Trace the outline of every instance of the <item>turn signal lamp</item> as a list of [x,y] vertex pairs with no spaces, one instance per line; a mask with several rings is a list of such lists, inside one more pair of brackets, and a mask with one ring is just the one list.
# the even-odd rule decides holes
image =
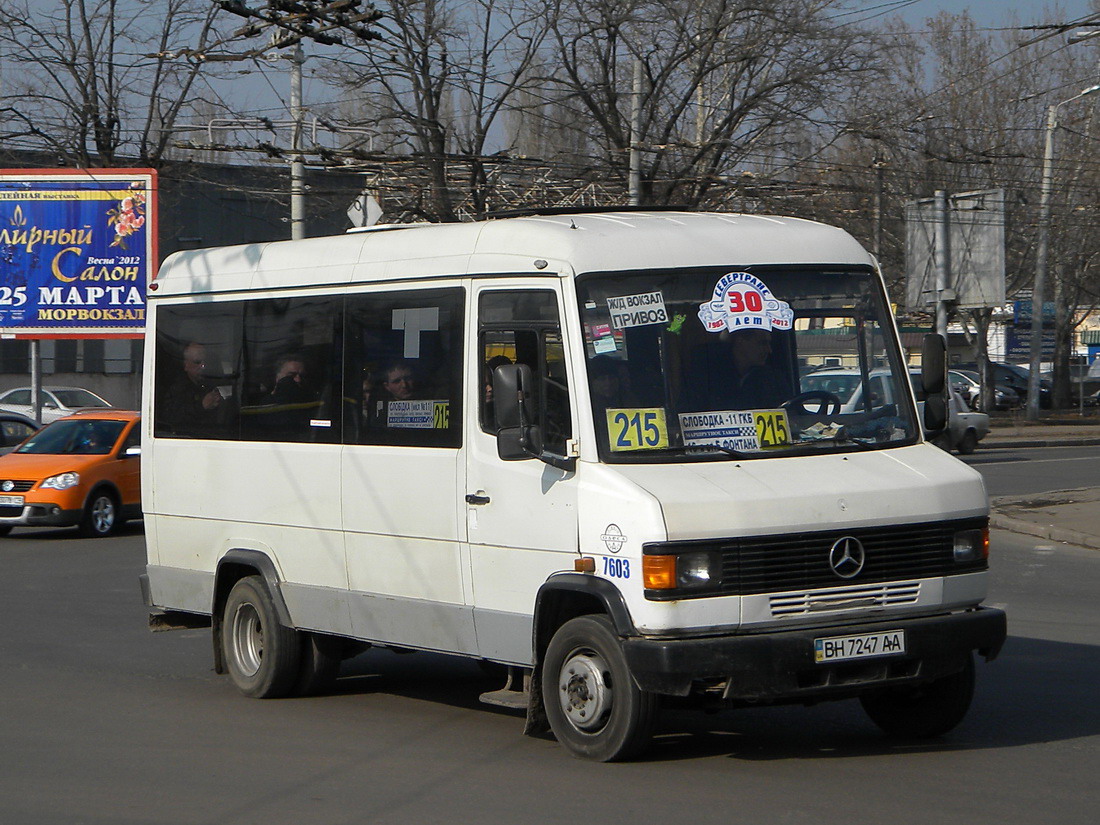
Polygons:
[[594,573],[596,568],[594,557],[580,557],[575,559],[574,564],[575,572],[586,573]]
[[642,556],[643,579],[644,587],[650,590],[674,589],[676,585],[676,555],[646,555]]

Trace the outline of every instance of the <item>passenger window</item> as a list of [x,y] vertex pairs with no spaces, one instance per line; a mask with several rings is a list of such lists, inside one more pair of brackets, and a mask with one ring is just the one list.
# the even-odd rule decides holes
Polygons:
[[535,378],[535,401],[544,448],[553,453],[564,454],[566,443],[572,436],[567,373],[556,294],[549,290],[495,290],[481,293],[479,304],[479,362],[482,366],[480,420],[483,431],[493,433],[498,430],[492,411],[492,371],[502,364],[521,363],[529,366]]
[[338,357],[337,328],[341,314],[339,298],[278,298],[247,302],[244,319],[244,353],[241,416],[241,437],[246,440],[339,443],[339,367],[333,360]]
[[158,313],[155,365],[154,431],[157,437],[206,438],[235,440],[239,437],[241,334],[244,301],[214,305],[192,305],[161,308]]
[[5,400],[5,403],[16,405],[31,405],[30,390],[17,390],[17,391],[10,393]]
[[464,293],[460,287],[348,296],[346,310],[344,376],[344,443],[458,448],[461,444],[461,394]]

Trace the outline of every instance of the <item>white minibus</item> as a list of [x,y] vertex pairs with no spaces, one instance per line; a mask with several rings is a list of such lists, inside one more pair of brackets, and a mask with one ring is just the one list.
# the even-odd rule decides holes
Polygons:
[[[458,224],[385,226],[341,236],[180,252],[168,257],[151,287],[143,401],[142,495],[149,555],[141,586],[155,628],[211,626],[215,666],[249,697],[281,697],[324,690],[344,660],[371,646],[447,653],[505,666],[507,683],[483,699],[525,709],[528,733],[550,730],[571,754],[602,761],[630,758],[645,748],[661,703],[739,706],[859,699],[873,721],[892,736],[942,735],[963,720],[973,695],[976,656],[995,658],[1007,633],[1004,612],[986,606],[989,508],[981,476],[925,439],[943,424],[943,339],[929,337],[924,358],[925,422],[919,416],[881,274],[873,257],[842,230],[795,218],[612,210],[543,214]],[[801,389],[809,365],[842,362],[890,389],[849,410],[829,391]]]

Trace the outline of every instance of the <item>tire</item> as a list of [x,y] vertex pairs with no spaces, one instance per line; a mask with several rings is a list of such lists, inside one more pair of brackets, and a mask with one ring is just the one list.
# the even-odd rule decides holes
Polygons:
[[974,430],[968,429],[963,435],[958,444],[957,449],[960,454],[967,455],[972,454],[977,447],[978,441]]
[[558,741],[574,756],[603,762],[623,760],[638,755],[649,743],[658,707],[656,694],[640,690],[630,674],[619,640],[608,618],[601,615],[589,615],[572,619],[561,626],[550,641],[543,660],[541,683],[543,701],[551,728]]
[[118,500],[113,493],[105,489],[100,489],[93,492],[86,503],[79,527],[80,533],[85,537],[100,538],[110,536],[117,528],[121,524]]
[[241,578],[234,586],[225,604],[221,629],[226,668],[233,682],[244,695],[254,698],[277,698],[290,695],[298,682],[302,655],[302,639],[296,631],[280,624],[275,608],[264,584],[258,575]]
[[339,671],[341,659],[339,652],[339,640],[318,634],[302,631],[297,634],[300,638],[301,649],[298,676],[291,693],[297,696],[307,696],[325,693],[331,690]]
[[973,658],[968,653],[965,666],[961,671],[916,688],[886,689],[860,697],[863,708],[874,723],[890,736],[908,739],[920,739],[940,736],[955,728],[967,714],[974,693],[975,673]]

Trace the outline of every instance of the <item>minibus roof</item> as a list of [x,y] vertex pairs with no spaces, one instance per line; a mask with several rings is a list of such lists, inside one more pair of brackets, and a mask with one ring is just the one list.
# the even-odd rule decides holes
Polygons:
[[155,296],[393,281],[415,281],[430,278],[510,274],[541,275],[696,266],[811,265],[815,264],[873,266],[875,260],[845,230],[798,218],[712,213],[626,211],[533,216],[447,224],[411,224],[399,229],[177,252],[166,259],[157,277]]

